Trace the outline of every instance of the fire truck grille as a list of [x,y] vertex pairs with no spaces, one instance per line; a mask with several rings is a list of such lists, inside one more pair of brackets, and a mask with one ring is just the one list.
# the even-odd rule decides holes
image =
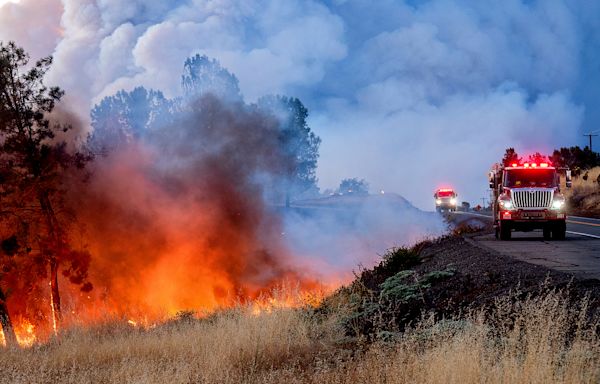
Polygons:
[[543,209],[550,208],[552,201],[552,190],[513,190],[512,193],[513,201],[516,208]]

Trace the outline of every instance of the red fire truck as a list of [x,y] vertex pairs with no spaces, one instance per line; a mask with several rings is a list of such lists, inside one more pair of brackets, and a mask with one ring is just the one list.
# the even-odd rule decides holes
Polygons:
[[571,188],[571,171],[565,168],[556,168],[548,162],[513,163],[508,165],[495,164],[489,175],[489,186],[492,191],[492,203],[496,238],[503,240],[510,240],[512,231],[531,231],[537,229],[542,229],[544,239],[554,239],[561,240],[565,238],[566,226],[565,199],[560,190],[560,173],[565,173],[565,184],[566,188]]
[[457,193],[453,189],[449,188],[440,188],[434,193],[434,197],[436,206],[436,211],[439,212],[449,211],[450,212],[456,211],[457,205]]

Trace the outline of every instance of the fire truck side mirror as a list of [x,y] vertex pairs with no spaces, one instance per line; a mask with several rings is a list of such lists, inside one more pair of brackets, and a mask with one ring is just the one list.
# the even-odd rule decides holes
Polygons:
[[566,186],[567,188],[571,188],[572,186],[572,181],[571,170],[566,170]]
[[489,175],[489,187],[490,189],[494,189],[494,182],[495,177],[494,172],[490,172]]

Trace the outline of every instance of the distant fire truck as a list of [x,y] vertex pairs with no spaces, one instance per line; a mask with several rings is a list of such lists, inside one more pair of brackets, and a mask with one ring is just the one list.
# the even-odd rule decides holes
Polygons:
[[436,211],[439,212],[450,211],[448,212],[456,211],[457,205],[457,193],[453,189],[449,188],[440,188],[434,193],[434,197],[436,206]]
[[496,238],[503,240],[510,240],[512,231],[531,231],[535,229],[542,229],[544,239],[564,240],[566,233],[565,197],[561,194],[559,171],[565,173],[565,184],[567,188],[571,188],[571,171],[564,168],[558,169],[547,162],[531,163],[513,163],[507,166],[498,164],[494,166],[489,175],[489,186],[492,191],[492,205]]

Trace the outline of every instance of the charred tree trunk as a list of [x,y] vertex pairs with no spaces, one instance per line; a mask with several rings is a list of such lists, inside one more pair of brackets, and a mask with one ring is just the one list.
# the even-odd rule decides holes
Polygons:
[[17,341],[12,322],[9,315],[8,308],[6,304],[6,298],[4,293],[0,288],[0,321],[6,344],[9,348],[17,345]]
[[55,335],[60,328],[62,320],[61,303],[58,282],[58,276],[59,262],[57,257],[62,247],[62,240],[60,234],[60,228],[49,198],[47,191],[42,191],[39,196],[40,205],[48,226],[48,234],[52,245],[43,252],[49,257],[50,271],[51,302],[53,321],[53,327]]

